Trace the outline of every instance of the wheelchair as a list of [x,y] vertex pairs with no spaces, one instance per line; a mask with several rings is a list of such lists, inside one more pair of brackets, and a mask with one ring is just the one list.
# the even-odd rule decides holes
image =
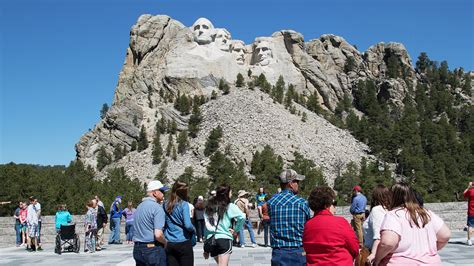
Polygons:
[[56,235],[55,248],[55,253],[60,254],[65,251],[79,253],[80,249],[80,239],[79,235],[76,234],[75,229],[75,224],[72,224],[68,225],[61,225],[60,230],[60,232]]

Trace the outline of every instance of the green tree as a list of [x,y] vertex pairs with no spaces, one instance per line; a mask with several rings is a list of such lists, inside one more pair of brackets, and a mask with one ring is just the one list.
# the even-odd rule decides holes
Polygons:
[[107,103],[104,103],[100,111],[100,118],[103,119],[104,119],[109,109],[109,107]]
[[334,189],[338,192],[337,197],[338,203],[344,202],[345,203],[351,203],[352,189],[355,185],[358,185],[360,181],[359,176],[359,170],[357,164],[353,162],[347,163],[346,169],[341,176],[336,178],[334,182]]
[[153,141],[152,160],[152,164],[157,164],[161,163],[161,160],[163,155],[163,151],[160,140],[160,134],[159,130],[157,130]]
[[209,135],[205,145],[204,155],[207,157],[208,157],[213,153],[219,148],[219,144],[220,140],[221,139],[223,134],[222,130],[223,129],[219,126],[210,131],[210,135]]
[[251,163],[251,167],[250,174],[255,175],[255,181],[258,186],[263,186],[271,192],[275,192],[279,182],[275,176],[278,176],[281,172],[283,168],[283,160],[281,156],[275,154],[273,149],[267,144],[261,152],[257,151],[254,153],[253,158]]
[[199,126],[202,120],[202,116],[198,105],[196,103],[193,107],[192,115],[191,116],[188,123],[188,129],[190,137],[195,138],[197,137],[197,133],[199,132],[200,128]]
[[170,156],[171,152],[174,147],[173,140],[173,135],[169,134],[168,138],[168,142],[166,152],[166,156]]
[[306,122],[307,120],[307,116],[306,112],[303,112],[302,115],[302,119],[301,120],[302,122]]
[[155,179],[161,182],[166,185],[170,185],[170,180],[167,175],[168,175],[167,169],[168,167],[168,160],[166,159],[164,160],[163,160],[160,166],[160,170],[159,171],[155,177]]
[[401,66],[399,60],[396,55],[392,54],[390,55],[389,55],[386,63],[387,67],[387,71],[388,77],[393,78],[397,78],[400,76]]
[[229,183],[229,177],[235,173],[235,164],[230,160],[222,153],[220,151],[216,151],[210,158],[209,166],[208,164],[207,168],[207,172],[213,185],[217,185],[225,183]]
[[138,140],[137,147],[138,152],[140,152],[148,148],[148,141],[145,127],[143,126],[142,125]]
[[301,154],[297,152],[294,152],[295,159],[290,167],[292,169],[296,171],[296,172],[305,176],[305,180],[300,183],[300,187],[299,192],[300,195],[305,198],[309,196],[310,192],[317,186],[327,186],[327,183],[324,177],[322,169],[316,166],[313,161],[307,159]]
[[243,87],[245,83],[245,81],[243,75],[240,73],[237,74],[236,83],[236,87]]
[[429,67],[431,63],[431,62],[428,56],[425,52],[421,52],[416,63],[416,71],[419,73],[424,73]]
[[105,148],[106,147],[101,146],[98,152],[97,157],[97,169],[100,171],[106,166],[110,164],[112,161],[111,157],[107,152]]
[[135,151],[137,148],[137,141],[135,140],[133,140],[131,144],[131,151]]
[[350,56],[348,57],[347,58],[345,62],[344,69],[345,74],[346,73],[348,73],[352,71],[356,70],[357,64],[356,66],[356,62],[354,58],[355,57]]
[[272,93],[272,96],[276,102],[281,103],[279,104],[283,103],[284,93],[285,87],[285,83],[283,77],[280,75],[279,77]]
[[187,131],[183,131],[178,134],[177,142],[178,144],[178,148],[177,150],[179,154],[184,154],[186,150],[189,145],[189,143],[187,135]]
[[286,108],[292,107],[291,106],[293,101],[295,97],[295,90],[293,84],[289,84],[288,89],[285,96],[285,100],[284,104]]
[[124,147],[121,146],[123,145],[117,144],[114,149],[114,154],[113,152],[114,161],[117,161],[121,159],[126,153],[126,151]]

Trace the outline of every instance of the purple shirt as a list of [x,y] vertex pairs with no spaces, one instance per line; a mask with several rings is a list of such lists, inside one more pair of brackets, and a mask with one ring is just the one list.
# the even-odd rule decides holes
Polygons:
[[127,208],[125,208],[124,211],[124,213],[126,217],[126,222],[132,222],[134,219],[134,215],[136,210],[137,209],[133,208],[131,210]]

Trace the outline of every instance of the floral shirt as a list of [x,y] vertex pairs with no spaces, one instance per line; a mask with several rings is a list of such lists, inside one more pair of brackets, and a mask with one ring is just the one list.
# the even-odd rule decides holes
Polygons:
[[88,210],[85,216],[84,227],[85,225],[85,230],[88,231],[97,229],[97,211],[93,208],[88,208]]

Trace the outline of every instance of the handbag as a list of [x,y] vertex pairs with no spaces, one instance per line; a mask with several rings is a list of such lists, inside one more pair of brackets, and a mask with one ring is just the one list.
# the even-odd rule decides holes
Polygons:
[[[164,211],[168,217],[171,221],[171,222],[180,227],[183,229],[183,233],[187,231],[188,231],[184,226],[174,221],[173,217],[166,211],[165,204],[161,205],[163,206]],[[195,230],[191,233],[190,238],[193,248],[197,243],[196,231]]]
[[217,247],[217,242],[215,236],[220,219],[219,214],[218,217],[217,223],[215,227],[216,227],[216,231],[213,232],[211,237],[206,238],[206,239],[204,242],[204,247],[203,245],[204,252],[208,253],[212,253],[210,252]]

